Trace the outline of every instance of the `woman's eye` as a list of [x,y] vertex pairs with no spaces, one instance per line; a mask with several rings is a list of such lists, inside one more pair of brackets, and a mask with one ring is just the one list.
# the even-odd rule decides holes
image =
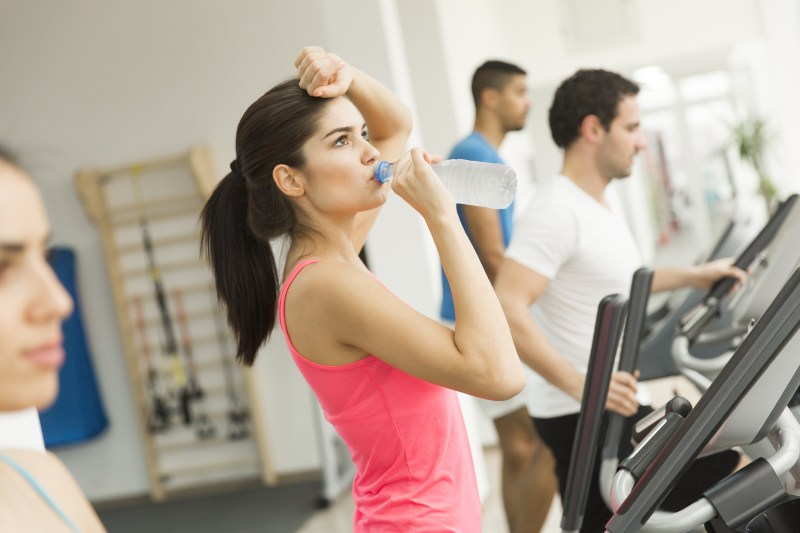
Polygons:
[[364,140],[369,141],[369,133],[367,129],[363,130],[361,135]]
[[343,135],[338,138],[337,138],[335,142],[335,146],[341,146],[346,145],[348,140],[346,135]]
[[3,278],[10,269],[12,265],[11,261],[5,260],[0,260],[0,280],[4,279]]

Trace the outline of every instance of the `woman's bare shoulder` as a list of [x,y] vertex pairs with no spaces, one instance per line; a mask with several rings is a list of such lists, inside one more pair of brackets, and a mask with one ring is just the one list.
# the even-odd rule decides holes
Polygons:
[[[5,456],[28,473],[48,496],[84,531],[94,532],[105,531],[96,514],[74,478],[63,463],[54,453],[35,450],[5,449],[0,451],[0,455]],[[6,510],[0,503],[0,524],[3,520],[16,519],[23,508],[41,511],[41,520],[51,522],[56,514],[44,511],[47,506],[30,483],[15,468],[0,460],[0,501],[16,501],[12,508]],[[4,494],[4,489],[15,492],[12,494]]]

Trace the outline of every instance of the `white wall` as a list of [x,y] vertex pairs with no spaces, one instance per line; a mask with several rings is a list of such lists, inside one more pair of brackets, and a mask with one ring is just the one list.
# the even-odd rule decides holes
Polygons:
[[564,34],[564,22],[556,0],[537,0],[533,2],[516,0],[502,4],[509,14],[515,12],[520,19],[528,21],[528,32],[515,32],[515,49],[526,51],[534,93],[535,138],[537,154],[537,174],[547,176],[557,171],[560,155],[550,138],[545,117],[557,84],[579,68],[592,67],[627,72],[646,65],[678,62],[684,64],[699,56],[728,49],[740,41],[761,37],[762,31],[756,0],[704,0],[700,2],[681,0],[666,2],[638,1],[639,12],[637,29],[639,37],[625,44],[600,45],[587,49],[571,50]]
[[762,92],[767,92],[767,96],[762,100],[764,115],[770,122],[771,128],[778,134],[777,145],[770,168],[772,178],[779,189],[784,193],[800,191],[800,152],[797,148],[800,144],[800,100],[797,93],[797,88],[800,84],[800,68],[797,61],[800,56],[800,40],[797,35],[800,24],[800,3],[796,0],[769,0],[760,3],[768,60],[766,66],[772,74],[768,80],[760,79]]
[[[509,0],[497,3],[497,9],[501,10],[507,36],[512,50],[517,54],[516,58],[528,66],[537,83],[556,83],[580,67],[603,67],[622,70],[675,58],[691,57],[699,52],[724,48],[733,43],[761,36],[759,0],[674,0],[667,2],[655,2],[647,0],[620,0],[616,2],[604,1],[603,4],[631,4],[635,9],[635,32],[638,36],[623,42],[614,42],[612,33],[605,39],[599,39],[589,47],[579,48],[572,46],[566,35],[567,22],[564,17],[566,0]],[[612,28],[618,21],[598,19],[594,21],[599,35],[602,25]],[[591,4],[593,0],[577,0],[578,5]]]

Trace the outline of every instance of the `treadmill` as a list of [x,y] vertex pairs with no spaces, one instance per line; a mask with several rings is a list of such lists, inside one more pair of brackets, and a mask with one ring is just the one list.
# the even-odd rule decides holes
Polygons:
[[[686,414],[673,411],[665,414],[631,455],[628,466],[621,466],[614,479],[610,497],[615,514],[606,527],[609,533],[659,532],[664,533],[685,532],[703,525],[712,533],[782,533],[797,532],[800,521],[800,425],[786,406],[800,385],[800,335],[794,335],[800,327],[800,269],[794,272],[772,303],[745,338],[695,407]],[[704,493],[703,497],[679,512],[654,514],[658,506],[695,458],[733,447],[751,444],[765,439],[772,445],[772,455],[754,460],[751,464],[729,476]]]
[[[643,324],[640,351],[642,355],[639,367],[642,381],[680,374],[675,365],[671,357],[671,344],[677,324],[681,317],[704,299],[705,292],[698,289],[686,288],[673,291],[664,303],[647,315]],[[725,228],[719,236],[710,252],[699,258],[698,264],[726,257],[736,257],[754,237],[758,230],[749,214],[740,209],[733,215]],[[703,345],[696,350],[697,357],[713,357],[724,351],[728,346]],[[725,328],[727,324],[727,316],[724,315],[715,327]]]
[[[779,208],[766,226],[739,256],[735,264],[743,269],[750,269],[747,282],[733,297],[726,296],[735,281],[731,279],[722,280],[709,290],[703,300],[682,318],[672,344],[671,353],[676,366],[701,392],[706,390],[715,376],[720,372],[733,353],[732,348],[738,345],[752,322],[761,317],[800,262],[800,206],[797,195],[792,195]],[[697,354],[699,347],[709,343],[726,344],[730,347],[714,357],[702,357]],[[726,313],[731,317],[726,327],[709,332],[710,326],[717,322],[721,313]]]

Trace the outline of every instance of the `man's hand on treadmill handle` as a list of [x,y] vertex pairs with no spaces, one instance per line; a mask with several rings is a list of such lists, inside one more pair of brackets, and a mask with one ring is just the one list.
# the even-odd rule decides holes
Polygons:
[[638,410],[639,404],[637,398],[637,383],[640,371],[636,370],[633,374],[624,371],[614,372],[612,375],[608,395],[605,406],[608,411],[614,412],[626,417],[634,415]]

